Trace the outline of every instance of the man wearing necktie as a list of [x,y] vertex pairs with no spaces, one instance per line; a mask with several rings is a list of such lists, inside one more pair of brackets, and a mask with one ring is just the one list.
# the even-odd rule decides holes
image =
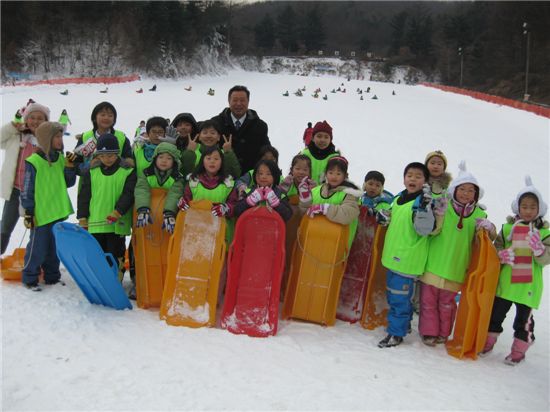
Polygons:
[[225,108],[219,115],[212,118],[221,126],[223,135],[227,136],[232,135],[233,149],[239,161],[243,173],[254,168],[255,164],[261,158],[259,153],[261,146],[270,145],[270,141],[268,135],[268,127],[266,123],[260,119],[256,111],[249,108],[250,91],[244,86],[237,85],[229,89],[228,98],[229,107]]

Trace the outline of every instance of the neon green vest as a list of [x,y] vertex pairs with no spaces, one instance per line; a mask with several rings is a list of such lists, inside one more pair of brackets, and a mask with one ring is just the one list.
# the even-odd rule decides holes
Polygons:
[[486,213],[478,207],[475,208],[471,216],[462,219],[463,229],[457,228],[460,218],[450,203],[445,213],[443,225],[440,234],[431,238],[429,244],[428,258],[425,271],[432,273],[442,278],[455,282],[460,283],[464,282],[471,256],[472,248],[472,244],[475,234],[475,229],[476,219],[487,218]]
[[190,179],[189,182],[189,186],[191,190],[193,196],[193,200],[209,200],[214,203],[221,203],[225,202],[228,196],[233,188],[233,180],[230,178],[228,184],[221,183],[217,185],[214,189],[208,189],[202,185],[198,179]]
[[62,114],[61,116],[60,114],[59,122],[61,125],[66,126],[68,124],[69,120],[68,115],[64,114]]
[[57,161],[50,165],[47,160],[35,153],[28,157],[26,161],[33,165],[36,171],[34,200],[35,204],[35,212],[36,225],[39,227],[55,221],[65,219],[74,212],[67,190],[64,174],[64,169],[65,159],[63,155],[59,155]]
[[117,202],[123,191],[124,185],[128,176],[132,173],[133,169],[119,167],[117,171],[112,175],[106,176],[102,173],[99,167],[90,170],[91,187],[90,214],[88,220],[90,233],[114,233],[118,235],[129,235],[131,231],[132,215],[132,210],[127,211],[115,224],[100,224],[106,221],[106,217],[114,210]]
[[[312,188],[312,204],[324,204],[341,205],[346,197],[346,193],[342,191],[338,191],[333,193],[330,197],[326,198],[322,196],[321,191],[322,186],[320,185]],[[348,249],[350,248],[355,236],[357,228],[358,223],[358,219],[356,217],[349,225]]]
[[401,274],[418,276],[423,274],[427,258],[429,241],[427,236],[421,236],[416,233],[413,223],[413,212],[412,207],[414,203],[414,199],[402,205],[397,204],[398,197],[393,201],[392,208],[391,221],[386,234],[382,257],[382,262],[383,266],[390,270]]
[[134,154],[136,162],[136,171],[138,175],[138,176],[142,174],[144,169],[150,166],[153,160],[149,161],[146,159],[143,147],[137,145],[134,149]]
[[330,159],[339,155],[339,153],[334,153],[329,155],[324,159],[321,160],[317,159],[313,156],[308,148],[307,148],[302,151],[302,153],[310,158],[312,167],[311,170],[311,177],[318,185],[324,182],[325,179],[324,176],[327,164]]
[[168,177],[165,182],[161,185],[158,181],[158,179],[156,175],[150,175],[146,177],[146,178],[150,188],[156,188],[168,190],[173,184],[175,180],[172,176]]
[[[123,132],[116,130],[115,129],[114,134],[114,135],[117,139],[119,146],[119,156],[121,156],[124,145],[126,138]],[[95,142],[96,140],[95,135],[93,130],[89,130],[82,135],[82,142],[84,143],[87,141],[91,138],[93,138]]]
[[[536,262],[533,257],[532,268],[533,279],[531,283],[511,283],[511,273],[512,269],[510,265],[501,265],[501,269],[496,295],[502,298],[513,302],[520,303],[535,309],[539,307],[543,290],[543,281],[542,277],[543,267]],[[511,224],[504,224],[502,230],[505,241],[505,248],[511,247],[511,241],[507,239],[510,233],[512,226]],[[547,238],[550,234],[550,230],[546,229],[540,229],[541,240]]]

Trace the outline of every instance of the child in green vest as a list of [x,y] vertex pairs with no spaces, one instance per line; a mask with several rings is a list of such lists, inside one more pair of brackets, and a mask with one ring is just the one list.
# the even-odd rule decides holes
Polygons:
[[[252,169],[243,175],[236,181],[235,186],[239,193],[241,199],[255,183],[253,176],[255,169]],[[279,153],[277,149],[270,145],[265,145],[260,148],[259,153],[260,160],[270,160],[275,162],[275,164],[278,164]],[[281,174],[279,172],[279,177]]]
[[60,282],[60,262],[57,256],[55,241],[52,230],[54,224],[67,218],[73,211],[67,188],[73,186],[76,180],[76,176],[73,165],[63,157],[63,127],[58,123],[44,122],[34,131],[38,142],[37,151],[25,160],[25,171],[24,186],[21,196],[21,205],[25,211],[24,224],[31,232],[24,259],[25,264],[22,273],[22,282],[28,288],[34,291],[39,291],[38,278],[42,268],[44,272],[44,280],[46,284],[55,284]]
[[359,213],[359,198],[362,194],[358,187],[347,179],[348,161],[343,157],[337,156],[331,158],[328,162],[324,174],[326,174],[326,182],[312,189],[307,177],[302,180],[298,186],[299,198],[299,208],[311,218],[317,215],[324,215],[332,222],[344,225],[350,225],[348,244],[349,248],[355,236]]
[[171,121],[171,126],[177,129],[179,136],[175,144],[178,149],[183,153],[186,149],[191,138],[195,137],[198,131],[197,123],[194,117],[191,113],[180,113]]
[[228,137],[222,134],[221,129],[217,121],[210,119],[201,123],[199,134],[189,141],[186,149],[183,154],[182,162],[184,167],[193,159],[196,168],[199,164],[202,156],[205,152],[207,148],[214,147],[220,147],[221,138],[223,138],[223,142],[221,146],[224,156],[224,174],[229,175],[235,178],[241,175],[241,170],[239,162],[233,150],[232,143],[232,135]]
[[396,346],[402,343],[404,336],[408,333],[413,312],[412,302],[417,278],[423,274],[428,253],[428,235],[434,230],[435,218],[432,209],[432,196],[427,183],[429,176],[429,171],[423,163],[413,162],[406,166],[404,172],[404,181],[405,189],[395,197],[390,210],[382,210],[377,213],[377,221],[381,224],[389,224],[385,239],[382,257],[382,265],[388,269],[386,279],[387,299],[389,306],[387,336],[377,344],[382,348]]
[[248,191],[248,195],[237,203],[234,210],[235,216],[239,216],[248,209],[260,205],[267,205],[272,208],[282,217],[284,221],[288,221],[292,215],[292,210],[285,195],[278,187],[276,182],[280,181],[281,172],[276,162],[272,160],[260,160],[257,164],[253,172],[252,178],[254,183]]
[[224,172],[224,153],[218,146],[214,145],[206,148],[202,154],[199,165],[195,170],[188,178],[187,186],[183,187],[184,181],[177,181],[170,189],[165,204],[163,228],[172,234],[175,226],[177,210],[187,210],[190,206],[191,200],[202,200],[204,199],[212,201],[212,214],[219,217],[233,217],[233,206],[237,199],[236,191],[233,191],[234,183],[232,177]]
[[381,172],[375,171],[369,171],[366,175],[364,180],[363,189],[364,192],[361,198],[361,205],[367,207],[369,216],[374,216],[379,210],[391,208],[391,203],[393,199],[393,194],[385,190],[384,189],[385,177]]
[[434,203],[434,212],[436,216],[437,225],[429,244],[428,256],[424,272],[420,279],[420,298],[419,331],[424,344],[431,346],[446,342],[453,328],[457,307],[455,299],[465,280],[472,252],[472,245],[477,231],[486,229],[493,240],[496,236],[495,226],[487,219],[487,214],[478,203],[484,192],[472,174],[466,171],[465,163],[461,161],[459,174],[448,190],[449,203],[443,202],[443,198],[436,199]]
[[307,156],[303,154],[298,154],[293,157],[289,173],[279,185],[279,189],[287,196],[291,205],[298,205],[299,203],[298,187],[304,178],[306,179],[307,187],[311,190],[317,185],[311,178],[311,159]]
[[71,124],[72,126],[72,123],[68,116],[66,109],[63,109],[61,115],[60,113],[59,122],[63,127],[63,132],[65,135],[67,128],[68,124]]
[[134,203],[134,191],[137,179],[135,170],[123,159],[119,155],[120,151],[117,137],[109,133],[99,136],[93,158],[98,160],[93,163],[91,168],[81,176],[81,186],[78,196],[77,217],[80,225],[89,231],[96,239],[105,253],[110,253],[119,261],[119,278],[122,282],[124,272],[125,236],[130,235],[132,223],[132,207]]
[[145,127],[146,133],[135,144],[133,148],[133,153],[136,171],[137,175],[140,176],[145,168],[147,168],[151,163],[155,149],[162,141],[165,135],[168,124],[165,118],[159,116],[155,116],[148,119]]
[[108,102],[101,102],[94,107],[91,114],[91,120],[94,128],[79,135],[77,145],[74,151],[77,156],[75,163],[77,169],[77,174],[81,175],[91,167],[93,161],[93,167],[99,164],[99,158],[93,156],[97,143],[98,138],[104,134],[109,133],[115,136],[119,147],[118,156],[125,160],[128,165],[134,166],[131,144],[125,134],[121,131],[113,129],[117,119],[117,112],[114,106]]
[[548,222],[543,219],[547,211],[547,206],[538,190],[533,186],[531,178],[527,175],[525,188],[519,192],[512,204],[513,216],[508,217],[507,221],[503,226],[494,243],[498,251],[501,264],[501,271],[492,310],[488,336],[483,350],[481,354],[485,355],[492,351],[499,335],[503,331],[502,324],[513,303],[516,307],[516,313],[513,325],[514,337],[510,354],[506,356],[505,363],[515,365],[524,360],[526,351],[535,340],[534,329],[533,309],[538,309],[541,300],[543,287],[543,267],[550,263],[550,232]]
[[312,168],[311,178],[318,184],[325,182],[325,172],[327,164],[330,158],[340,155],[340,152],[336,150],[333,141],[333,136],[332,127],[325,121],[321,122],[317,122],[313,128],[311,140],[306,148],[301,153],[311,158]]
[[447,159],[443,152],[439,150],[437,150],[427,154],[425,160],[425,164],[430,174],[429,176],[428,183],[430,184],[433,197],[445,196],[453,176],[446,171],[447,165]]

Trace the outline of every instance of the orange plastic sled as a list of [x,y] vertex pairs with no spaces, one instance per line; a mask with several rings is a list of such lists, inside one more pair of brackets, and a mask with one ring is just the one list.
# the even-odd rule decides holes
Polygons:
[[291,206],[293,213],[290,219],[286,223],[286,230],[285,249],[286,251],[285,266],[281,283],[281,298],[284,297],[288,280],[291,265],[292,253],[298,230],[302,217],[298,207],[299,199],[297,195],[289,197],[289,203]]
[[226,247],[224,238],[226,226],[225,218],[216,217],[211,214],[212,202],[204,200],[192,202],[189,210],[178,214],[174,233],[169,242],[168,253],[168,264],[164,290],[160,310],[160,318],[165,320],[169,325],[195,327],[214,326],[218,293],[220,274],[224,264]]
[[380,326],[387,326],[387,315],[389,308],[386,296],[386,277],[387,269],[382,266],[381,260],[385,237],[387,231],[386,227],[378,225],[376,231],[372,247],[372,253],[370,263],[367,288],[361,321],[361,325],[365,328],[371,330],[375,329]]
[[292,318],[304,320],[329,326],[334,325],[336,318],[336,311],[342,278],[344,273],[348,251],[348,238],[349,226],[330,222],[325,216],[317,216],[313,218],[304,215],[301,222],[293,252],[292,262],[284,301],[282,314],[285,319]]
[[155,188],[151,190],[151,197],[150,206],[152,223],[142,228],[138,228],[134,227],[132,239],[135,259],[136,287],[137,303],[138,307],[142,308],[159,307],[161,303],[168,261],[167,254],[170,236],[166,231],[162,229],[163,217],[163,208],[165,199],[167,194],[166,190]]
[[0,272],[2,279],[12,281],[21,281],[22,277],[22,270],[24,266],[24,259],[26,248],[16,248],[12,254],[13,255],[6,256],[0,259]]
[[487,330],[498,280],[500,265],[496,251],[490,240],[486,231],[480,231],[476,236],[473,247],[472,255],[466,280],[462,288],[460,302],[457,313],[453,334],[453,338],[446,343],[446,348],[449,355],[459,358],[470,358],[475,360],[483,347],[487,334]]

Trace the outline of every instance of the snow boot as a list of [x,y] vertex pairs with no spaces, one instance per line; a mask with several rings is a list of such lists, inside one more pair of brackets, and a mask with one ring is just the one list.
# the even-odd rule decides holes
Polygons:
[[511,349],[511,353],[505,358],[504,362],[508,365],[514,366],[516,365],[525,359],[525,353],[531,344],[515,337]]
[[427,336],[422,336],[422,342],[426,345],[431,347],[435,347],[436,346],[437,338],[436,336],[431,336],[425,335]]
[[43,289],[39,286],[38,282],[32,282],[34,283],[24,284],[24,285],[26,288],[34,292],[38,292],[42,290]]
[[447,342],[448,338],[449,337],[438,336],[435,341],[436,344],[445,344]]
[[48,285],[52,285],[59,284],[61,286],[65,286],[66,284],[65,282],[60,279],[55,279],[57,280],[45,280],[45,284]]
[[377,344],[379,348],[384,348],[397,346],[401,344],[403,342],[403,338],[389,334]]
[[493,348],[497,341],[499,334],[500,333],[493,332],[489,332],[487,336],[486,341],[484,347],[480,353],[479,354],[480,358],[481,357],[488,355],[493,349]]

